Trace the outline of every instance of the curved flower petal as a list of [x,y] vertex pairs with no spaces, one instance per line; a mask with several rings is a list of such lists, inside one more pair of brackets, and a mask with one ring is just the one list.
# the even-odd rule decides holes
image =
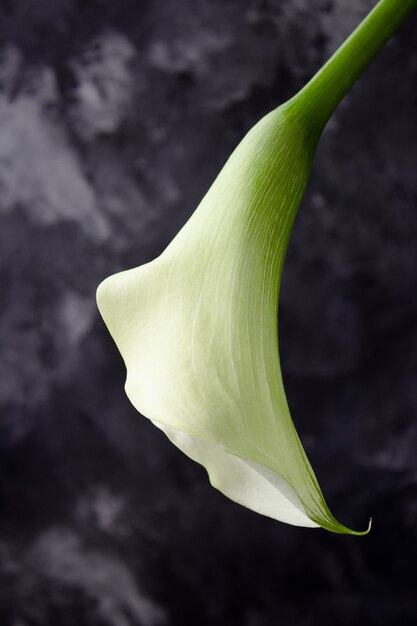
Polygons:
[[213,485],[232,499],[254,510],[279,520],[301,526],[322,526],[336,532],[352,532],[336,521],[329,511],[291,419],[283,385],[279,359],[277,322],[279,286],[286,249],[294,218],[305,189],[314,151],[302,125],[287,106],[283,106],[265,117],[250,131],[235,151],[194,214],[161,256],[151,263],[106,279],[98,289],[98,304],[103,317],[125,361],[127,369],[126,391],[134,406],[157,425],[186,454],[206,467]]

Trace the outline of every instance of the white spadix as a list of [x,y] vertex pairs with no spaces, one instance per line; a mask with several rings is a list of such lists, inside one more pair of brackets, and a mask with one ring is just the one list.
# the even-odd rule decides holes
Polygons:
[[281,274],[293,222],[307,183],[317,142],[334,108],[382,45],[417,4],[417,0],[383,0],[309,84],[297,96],[262,119],[236,148],[196,211],[163,253],[149,264],[111,276],[100,285],[97,296],[99,309],[124,359],[127,370],[126,392],[132,403],[190,457],[206,467],[213,485],[233,500],[267,516],[298,526],[323,527],[334,532],[357,534],[339,523],[330,512],[292,422],[283,385],[278,350],[278,303]]

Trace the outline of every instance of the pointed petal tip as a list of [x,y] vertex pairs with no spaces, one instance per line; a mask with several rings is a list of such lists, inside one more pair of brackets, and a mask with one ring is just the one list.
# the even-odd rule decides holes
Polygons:
[[370,531],[372,526],[372,518],[370,518],[368,526],[366,530],[360,531],[354,530],[344,525],[337,521],[338,520],[331,515],[327,518],[318,518],[314,516],[312,517],[318,524],[322,529],[338,534],[342,534],[356,536],[363,536],[368,535]]
[[372,527],[372,523],[373,521],[372,517],[370,517],[368,527],[365,531],[359,532],[358,531],[357,535],[362,536],[364,536],[370,533]]
[[370,517],[367,529],[363,531],[356,531],[351,529],[347,529],[348,533],[346,533],[355,536],[365,536],[369,534],[371,530],[372,526],[372,517]]

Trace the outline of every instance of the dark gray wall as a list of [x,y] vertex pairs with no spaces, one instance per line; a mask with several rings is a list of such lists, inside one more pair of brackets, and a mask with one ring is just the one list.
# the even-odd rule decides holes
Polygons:
[[96,311],[95,286],[108,274],[150,260],[163,249],[191,213],[239,139],[264,114],[295,92],[313,73],[372,5],[372,0],[2,0],[0,8],[0,626],[277,626],[417,624],[414,569],[417,557],[417,16],[412,17],[363,77],[337,112],[320,145],[311,184],[294,229],[283,280],[280,334],[282,363],[294,419],[332,509],[343,522],[361,528],[374,516],[373,532],[362,540],[284,526],[234,505],[210,487],[203,470],[185,457],[129,405],[123,391],[124,372],[121,360]]

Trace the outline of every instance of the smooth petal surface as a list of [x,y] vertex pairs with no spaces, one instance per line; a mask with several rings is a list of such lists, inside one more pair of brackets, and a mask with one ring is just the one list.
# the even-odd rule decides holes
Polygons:
[[213,485],[233,500],[272,518],[300,526],[323,527],[336,532],[357,534],[337,522],[329,511],[291,419],[283,385],[278,352],[278,298],[283,262],[293,221],[307,184],[316,142],[307,137],[307,131],[287,104],[266,116],[250,131],[232,155],[197,210],[161,256],[151,263],[110,277],[98,289],[98,304],[103,317],[124,359],[127,370],[126,391],[133,405],[159,427],[186,454],[206,467]]

